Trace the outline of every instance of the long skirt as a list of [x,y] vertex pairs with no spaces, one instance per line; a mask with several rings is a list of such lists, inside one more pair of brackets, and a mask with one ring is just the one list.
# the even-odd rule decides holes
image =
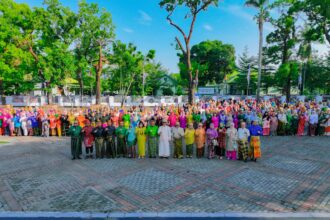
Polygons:
[[281,122],[283,121],[278,121],[278,128],[277,133],[280,137],[281,136],[285,135],[285,123]]
[[80,137],[71,137],[71,154],[73,159],[75,159],[79,158],[79,157],[81,150],[81,142]]
[[269,136],[270,134],[270,128],[269,127],[267,128],[263,128],[263,136]]
[[115,139],[114,141],[113,137],[109,136],[111,137],[106,137],[106,153],[107,157],[115,158],[117,155],[115,143]]
[[188,157],[192,157],[193,155],[193,144],[189,144],[187,145],[186,146],[186,156]]
[[215,154],[215,147],[212,142],[211,140],[208,144],[208,159],[213,159]]
[[226,155],[227,159],[232,160],[236,160],[237,158],[237,153],[234,149],[233,151],[226,151]]
[[204,155],[204,147],[200,147],[202,148],[197,148],[197,150],[196,154],[197,158],[202,158]]
[[136,156],[136,140],[132,140],[134,141],[127,141],[127,152],[129,157],[131,158],[135,158]]
[[127,152],[126,143],[125,137],[120,137],[120,135],[117,139],[117,157],[126,157]]
[[97,158],[103,158],[105,154],[104,147],[104,139],[101,137],[96,137],[95,140],[96,157]]
[[243,160],[241,159],[245,160],[247,159],[249,150],[248,149],[248,144],[247,140],[239,140],[238,143],[238,159]]
[[179,158],[179,159],[183,158],[182,142],[182,141],[181,137],[180,139],[174,139],[174,153],[173,157],[175,158]]
[[148,152],[149,158],[155,158],[157,154],[157,146],[158,140],[157,142],[157,137],[149,137],[148,140],[149,138],[148,143]]
[[250,145],[250,149],[249,154],[250,158],[255,159],[256,159],[261,157],[260,142],[260,137],[258,136],[251,136]]

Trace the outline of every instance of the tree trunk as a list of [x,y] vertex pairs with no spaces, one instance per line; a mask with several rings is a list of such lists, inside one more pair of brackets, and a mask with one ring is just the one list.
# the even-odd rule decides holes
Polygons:
[[102,71],[102,47],[100,43],[99,48],[99,59],[98,64],[96,70],[96,104],[100,104],[101,102],[100,103],[101,93],[101,79],[100,79]]
[[50,83],[48,82],[44,83],[46,84],[46,88],[50,89],[49,90],[48,92],[47,90],[47,104],[49,104],[49,105],[53,103],[52,100],[52,91],[50,87]]
[[83,83],[81,70],[79,68],[78,74],[78,78],[77,76],[78,80],[80,93],[80,99],[82,105],[83,99]]
[[191,61],[191,55],[190,51],[189,42],[186,42],[186,52],[187,50],[186,57],[186,61],[188,72],[189,77],[188,96],[188,101],[191,106],[194,102],[195,85],[193,79],[193,75]]
[[287,103],[290,102],[291,90],[291,78],[292,64],[290,64],[290,71],[287,81],[286,91],[286,95]]
[[260,99],[260,95],[261,79],[262,63],[262,59],[263,41],[263,19],[262,15],[259,15],[259,46],[258,63],[258,75],[257,92],[257,101],[261,100]]

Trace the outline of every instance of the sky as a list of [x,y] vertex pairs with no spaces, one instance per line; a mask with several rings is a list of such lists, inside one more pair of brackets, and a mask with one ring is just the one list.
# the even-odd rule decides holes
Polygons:
[[[116,39],[120,40],[126,43],[134,43],[138,49],[145,53],[151,49],[156,49],[156,61],[159,61],[171,73],[178,73],[178,59],[177,55],[178,51],[175,50],[175,36],[181,37],[180,33],[169,24],[166,19],[167,14],[165,10],[160,8],[158,4],[160,0],[86,0],[90,3],[93,2],[106,9],[112,14],[113,23],[115,24]],[[211,6],[207,11],[201,12],[198,16],[192,38],[191,45],[207,40],[221,40],[223,43],[235,45],[236,56],[241,55],[245,47],[248,47],[249,54],[257,57],[258,47],[258,28],[253,18],[258,10],[244,6],[244,0],[221,0],[218,7]],[[181,9],[172,15],[173,21],[180,25],[188,26],[187,20],[183,19],[186,13],[185,9]],[[74,11],[78,11],[78,0],[60,0],[63,5],[70,7]],[[29,4],[31,6],[42,6],[43,0],[16,0],[16,2]],[[329,45],[323,45],[315,44],[314,47],[321,55],[330,50]],[[264,29],[265,36],[272,30],[272,26],[266,22]],[[276,12],[271,13],[276,14]]]

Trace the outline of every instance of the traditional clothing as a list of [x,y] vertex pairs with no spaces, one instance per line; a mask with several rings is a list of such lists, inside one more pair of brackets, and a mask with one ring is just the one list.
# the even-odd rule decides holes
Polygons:
[[116,129],[117,143],[117,157],[126,157],[127,153],[126,141],[127,131],[126,127],[120,126]]
[[184,135],[184,130],[180,127],[172,127],[172,134],[174,146],[174,150],[173,157],[176,158],[182,159],[183,158],[182,143],[182,139]]
[[202,127],[195,129],[195,141],[197,149],[197,158],[199,158],[203,157],[204,152],[205,138],[205,131]]
[[158,139],[157,141],[158,133],[158,128],[155,124],[154,126],[150,125],[151,126],[148,126],[146,130],[146,134],[148,135],[148,153],[149,158],[156,158],[157,152]]
[[250,158],[256,161],[256,159],[261,157],[260,142],[260,137],[258,137],[262,135],[262,128],[258,125],[251,125],[249,129],[251,137],[250,140],[250,149],[249,154]]
[[80,159],[81,145],[81,127],[79,126],[71,126],[69,130],[69,134],[71,135],[71,151],[72,159]]
[[186,157],[188,158],[192,158],[193,154],[193,147],[195,135],[195,130],[192,128],[187,128],[184,135],[185,136],[186,150]]
[[244,128],[239,128],[238,131],[238,157],[241,161],[243,159],[245,162],[247,159],[249,151],[248,146],[248,139],[250,135],[250,133],[248,129]]
[[237,136],[237,132],[236,128],[228,128],[226,131],[226,155],[227,159],[234,160],[238,159],[237,158],[237,141],[238,137]]
[[217,140],[218,142],[218,146],[216,148],[215,152],[218,157],[221,158],[224,156],[225,156],[226,140],[226,130],[223,126],[221,129],[221,126],[218,130],[218,136]]
[[138,152],[138,156],[141,157],[145,157],[145,152],[146,136],[146,128],[144,127],[137,127],[135,130],[135,131],[137,138]]
[[207,138],[208,154],[208,159],[212,159],[214,156],[214,152],[215,148],[217,145],[216,140],[218,136],[218,134],[216,130],[216,129],[209,128],[208,130],[207,128],[206,134]]
[[83,135],[84,139],[83,137],[83,142],[85,146],[86,154],[87,157],[92,156],[93,151],[93,147],[94,137],[92,133],[93,129],[93,127],[91,126],[85,126],[82,130]]
[[170,142],[172,138],[171,135],[171,130],[169,126],[166,125],[164,126],[159,127],[158,132],[159,136],[160,134],[159,141],[159,155],[160,157],[164,157],[168,158],[170,155],[170,146],[169,142]]

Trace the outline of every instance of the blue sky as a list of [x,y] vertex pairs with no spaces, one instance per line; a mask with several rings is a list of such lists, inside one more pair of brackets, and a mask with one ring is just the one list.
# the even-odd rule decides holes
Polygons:
[[[171,72],[178,72],[177,62],[178,63],[177,51],[175,49],[175,36],[181,37],[178,31],[168,24],[166,20],[166,11],[158,6],[158,0],[88,0],[88,2],[93,2],[98,3],[100,7],[105,8],[111,12],[116,29],[116,38],[126,43],[131,42],[135,44],[141,51],[146,52],[150,49],[156,49],[156,60],[162,63],[162,65]],[[237,55],[241,54],[245,46],[247,46],[251,55],[257,55],[258,47],[258,29],[253,17],[256,12],[256,9],[244,7],[244,0],[220,0],[220,5],[216,8],[212,6],[208,10],[201,13],[197,20],[192,38],[191,46],[205,40],[220,40],[224,43],[228,43],[234,45]],[[189,24],[184,21],[185,10],[179,10],[173,16],[173,20],[180,25]],[[76,11],[78,7],[78,0],[60,0],[64,5],[69,7]],[[44,0],[17,0],[15,2],[26,3],[32,6],[41,6]],[[272,28],[270,24],[265,24],[265,34],[269,33]],[[322,52],[329,50],[328,46],[316,46]]]

